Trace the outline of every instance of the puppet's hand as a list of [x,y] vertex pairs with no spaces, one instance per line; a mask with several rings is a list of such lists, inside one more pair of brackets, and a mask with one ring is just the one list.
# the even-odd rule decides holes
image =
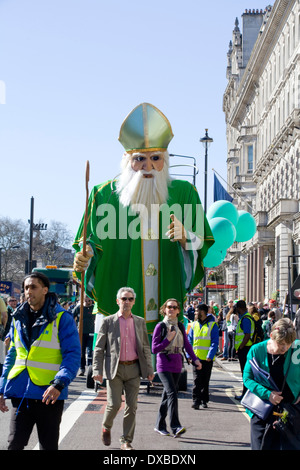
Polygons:
[[172,221],[168,228],[169,228],[169,232],[168,230],[167,235],[172,241],[178,241],[183,248],[185,248],[186,243],[187,239],[187,234],[185,229],[182,223],[176,218],[174,214],[170,214],[172,215],[170,217]]
[[80,272],[84,271],[87,269],[89,262],[93,255],[93,251],[89,244],[86,247],[86,256],[83,255],[82,251],[76,253],[73,266],[75,271]]

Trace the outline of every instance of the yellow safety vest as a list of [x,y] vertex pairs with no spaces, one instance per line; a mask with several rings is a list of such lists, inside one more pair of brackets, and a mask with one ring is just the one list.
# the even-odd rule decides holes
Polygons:
[[8,375],[8,379],[14,378],[24,370],[27,369],[29,375],[32,382],[37,385],[42,386],[49,385],[51,381],[55,378],[57,372],[59,371],[62,360],[62,356],[58,334],[59,325],[60,319],[64,311],[61,311],[53,322],[49,323],[37,339],[33,343],[28,352],[22,343],[16,327],[15,318],[14,321],[14,338],[12,346],[15,346],[17,352],[15,363]]
[[[211,333],[212,329],[215,324],[215,321],[210,321],[206,323],[201,327],[199,321],[195,321],[193,327],[194,334],[193,339],[193,349],[195,354],[199,359],[206,360],[211,344]],[[213,360],[216,358],[214,356]]]
[[250,314],[245,313],[239,320],[236,328],[235,341],[235,350],[238,350],[243,340],[245,334],[241,327],[241,323],[244,318],[249,318],[251,322],[251,329],[250,338],[248,342],[247,341],[246,346],[252,346],[253,343],[251,339],[253,336],[255,328],[253,319]]

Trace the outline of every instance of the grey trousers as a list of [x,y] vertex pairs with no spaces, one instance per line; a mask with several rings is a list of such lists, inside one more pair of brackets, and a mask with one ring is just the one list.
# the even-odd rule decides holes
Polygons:
[[121,442],[127,442],[131,443],[133,440],[136,421],[136,413],[138,396],[140,384],[140,370],[138,362],[131,365],[123,365],[119,364],[115,378],[106,382],[107,386],[107,405],[104,414],[102,425],[105,429],[109,430],[113,427],[113,422],[122,404],[122,395],[124,392],[125,398],[125,407],[123,421],[123,434],[120,440]]

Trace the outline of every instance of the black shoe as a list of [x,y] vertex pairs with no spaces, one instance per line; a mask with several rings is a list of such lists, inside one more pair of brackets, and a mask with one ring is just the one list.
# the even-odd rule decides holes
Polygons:
[[241,401],[244,395],[242,394],[238,396],[236,394],[234,397],[237,401]]
[[207,403],[203,402],[201,405],[202,408],[207,408]]
[[199,410],[199,405],[195,403],[193,403],[191,407],[196,410]]

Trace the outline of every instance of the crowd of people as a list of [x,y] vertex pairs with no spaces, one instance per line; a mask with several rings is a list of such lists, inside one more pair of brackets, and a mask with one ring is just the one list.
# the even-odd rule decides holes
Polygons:
[[[244,300],[230,301],[221,309],[213,302],[206,308],[218,328],[219,341],[218,348],[219,357],[221,361],[239,360],[243,381],[243,387],[242,394],[234,397],[242,403],[251,418],[251,449],[256,450],[300,450],[300,369],[299,365],[300,331],[300,308],[296,313],[293,321],[279,308],[274,300],[264,303],[251,302],[247,304]],[[196,301],[185,307],[185,314],[190,332],[195,329],[194,325],[199,322],[198,310],[204,307]],[[211,333],[210,338],[212,346],[214,340]],[[209,376],[205,382],[208,388]]]
[[[155,328],[150,342],[144,319],[131,313],[137,295],[131,287],[122,287],[117,294],[116,301],[118,312],[102,319],[94,350],[93,345],[95,318],[92,301],[88,296],[84,296],[83,313],[83,337],[80,345],[78,331],[80,304],[75,302],[59,302],[56,296],[49,292],[49,279],[38,273],[26,277],[24,281],[25,298],[18,300],[13,296],[0,303],[5,364],[0,382],[0,411],[9,411],[4,399],[11,398],[12,410],[8,450],[23,449],[28,442],[33,425],[37,425],[41,449],[57,449],[61,416],[68,386],[77,374],[84,375],[86,366],[92,364],[94,380],[102,383],[106,377],[107,403],[102,424],[102,441],[105,446],[111,445],[111,432],[114,419],[120,408],[123,395],[125,391],[125,409],[123,423],[123,431],[120,440],[122,450],[131,450],[134,437],[138,396],[141,377],[153,382],[154,374],[152,355],[156,360],[156,372],[164,388],[153,429],[161,436],[179,436],[187,432],[180,419],[178,396],[178,385],[183,365],[183,358],[193,365],[193,381],[191,407],[195,410],[208,407],[210,394],[209,387],[213,364],[216,357],[223,361],[239,361],[243,378],[243,390],[241,395],[234,397],[243,403],[249,391],[278,407],[292,406],[292,412],[299,412],[300,382],[299,363],[295,363],[293,353],[300,343],[297,314],[293,324],[273,301],[263,304],[229,300],[221,309],[214,301],[207,305],[194,300],[183,309],[185,322],[178,321],[182,306],[176,298],[169,298],[160,309],[161,319]],[[272,415],[265,418],[256,415],[245,404],[246,410],[251,417],[251,449],[287,449],[299,446],[299,441],[275,430],[278,420]],[[270,373],[277,387],[269,388],[259,381],[252,368],[253,357],[257,360],[259,367]],[[48,343],[49,338],[51,345],[50,369]],[[53,340],[57,331],[59,340]]]
[[[214,301],[210,301],[208,307],[208,313],[214,316],[219,329],[219,344],[217,353],[217,357],[224,361],[234,361],[238,360],[235,353],[234,346],[234,341],[236,328],[238,321],[238,315],[235,308],[237,300],[229,299],[227,303],[221,306]],[[272,327],[276,321],[286,316],[287,312],[283,308],[278,306],[278,304],[275,300],[271,299],[263,302],[251,302],[247,303],[247,310],[258,324],[259,331],[261,336],[260,340],[265,340],[270,338],[270,334]],[[194,321],[195,309],[201,302],[197,300],[193,300],[184,306],[184,315],[190,324]],[[297,339],[300,339],[300,307],[296,312],[293,322],[296,332]]]

